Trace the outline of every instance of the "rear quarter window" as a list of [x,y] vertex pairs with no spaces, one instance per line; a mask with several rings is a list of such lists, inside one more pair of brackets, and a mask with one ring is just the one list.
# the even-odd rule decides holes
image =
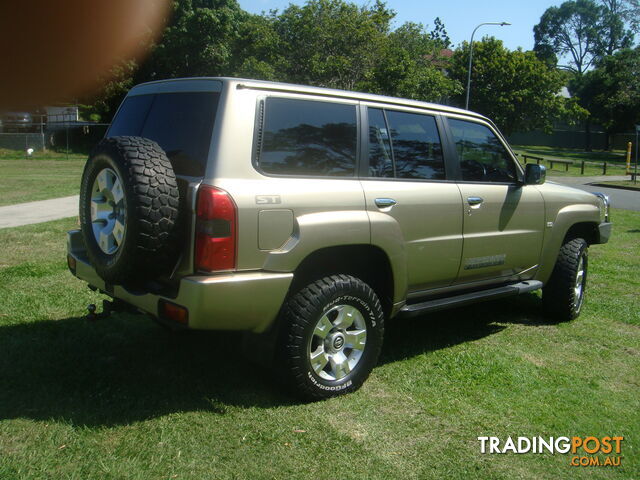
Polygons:
[[357,145],[357,126],[355,105],[296,99],[270,97],[265,100],[261,139],[258,156],[258,168],[265,173],[279,175],[353,177],[355,172]]
[[209,151],[212,131],[220,93],[214,92],[180,92],[130,96],[125,99],[106,136],[141,136],[155,141],[163,148],[171,162],[175,172],[180,175],[204,176]]

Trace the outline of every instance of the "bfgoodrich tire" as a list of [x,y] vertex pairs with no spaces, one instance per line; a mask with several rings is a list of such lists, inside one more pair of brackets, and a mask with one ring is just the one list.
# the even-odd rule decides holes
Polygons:
[[588,244],[583,238],[575,238],[565,242],[561,248],[552,274],[548,282],[543,289],[543,305],[548,314],[557,321],[566,321],[575,319],[579,316],[584,300],[587,279],[588,259]]
[[113,137],[102,140],[91,153],[83,173],[80,194],[80,222],[89,260],[104,281],[115,284],[134,284],[162,273],[170,268],[175,260],[175,246],[179,204],[179,193],[175,175],[171,163],[159,145],[148,139],[137,137]]
[[275,368],[282,369],[285,382],[298,395],[307,400],[319,400],[355,391],[363,384],[377,362],[383,341],[384,325],[384,315],[379,299],[373,290],[361,280],[347,275],[334,275],[313,282],[290,298],[283,311],[283,333],[280,348],[281,360],[276,362]]

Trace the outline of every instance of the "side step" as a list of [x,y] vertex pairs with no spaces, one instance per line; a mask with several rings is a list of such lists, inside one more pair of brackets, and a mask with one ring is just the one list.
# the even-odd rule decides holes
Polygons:
[[480,291],[427,301],[419,303],[405,305],[398,314],[403,317],[410,317],[420,315],[426,313],[483,301],[491,300],[525,293],[539,289],[543,286],[542,282],[535,280],[529,280],[514,284]]

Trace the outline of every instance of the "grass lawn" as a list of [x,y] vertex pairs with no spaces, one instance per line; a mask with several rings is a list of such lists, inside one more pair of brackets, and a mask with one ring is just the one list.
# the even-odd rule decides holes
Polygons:
[[585,160],[584,176],[590,176],[603,175],[603,169],[602,164],[607,161],[607,175],[625,175],[626,165],[626,153],[622,151],[601,151],[587,152],[571,149],[565,149],[540,146],[524,146],[514,145],[513,150],[521,155],[521,163],[522,161],[522,155],[528,155],[542,157],[546,159],[551,159],[570,160],[574,162],[566,173],[564,164],[555,164],[553,170],[550,169],[550,165],[547,161],[542,163],[547,167],[547,174],[555,176],[581,176],[581,162]]
[[47,151],[34,153],[33,158],[25,159],[22,153],[9,150],[0,150],[0,206],[32,201],[41,200],[78,194],[82,172],[86,159],[85,155],[71,154],[67,158],[66,154]]
[[[389,322],[381,362],[359,393],[323,402],[304,405],[281,393],[264,371],[241,360],[239,335],[226,333],[170,334],[145,317],[121,314],[91,323],[82,317],[86,304],[101,300],[65,270],[64,232],[75,225],[70,219],[0,231],[0,342],[0,479],[206,479],[389,479],[640,478],[640,277],[640,213],[614,210],[615,231],[609,244],[591,248],[588,298],[579,320],[554,326],[542,316],[537,295],[449,311],[409,321]],[[621,467],[571,467],[571,455],[531,454],[481,455],[477,436],[624,436]]]

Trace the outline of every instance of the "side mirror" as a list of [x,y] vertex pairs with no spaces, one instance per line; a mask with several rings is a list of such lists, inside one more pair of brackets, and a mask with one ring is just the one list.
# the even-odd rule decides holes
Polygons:
[[525,176],[524,181],[525,185],[540,185],[544,183],[546,178],[546,169],[543,165],[535,164],[526,164],[525,169]]

